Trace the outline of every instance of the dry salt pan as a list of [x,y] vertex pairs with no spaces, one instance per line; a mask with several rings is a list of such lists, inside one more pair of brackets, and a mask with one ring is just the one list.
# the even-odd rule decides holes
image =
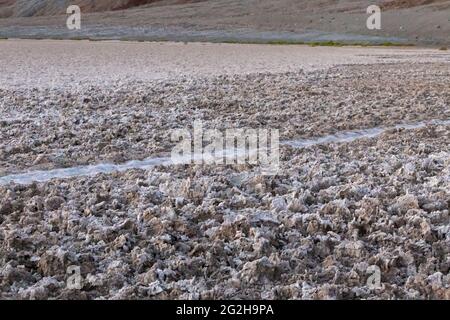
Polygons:
[[[339,66],[324,72],[291,72],[164,80],[153,82],[131,81],[107,88],[101,86],[31,90],[26,87],[1,91],[0,113],[16,119],[0,123],[0,175],[5,183],[0,186],[0,288],[2,298],[41,299],[324,299],[449,299],[448,253],[449,243],[449,151],[448,64],[392,63],[372,66]],[[278,127],[281,142],[297,141],[300,145],[280,144],[281,174],[267,177],[250,165],[167,165],[148,161],[163,157],[173,146],[169,133],[176,128],[190,128],[195,119],[201,119],[207,129]],[[30,180],[38,174],[54,175],[40,182],[24,184],[4,181],[13,175]],[[205,309],[181,309],[185,313],[207,314]],[[382,128],[378,134],[367,136],[367,129]],[[69,289],[68,284],[82,288]]]

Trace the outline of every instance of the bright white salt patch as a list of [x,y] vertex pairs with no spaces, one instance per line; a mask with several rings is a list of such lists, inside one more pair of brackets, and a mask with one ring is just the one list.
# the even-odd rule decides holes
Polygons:
[[[91,176],[102,173],[122,172],[131,169],[149,169],[159,165],[169,166],[173,164],[171,157],[159,157],[157,158],[151,158],[143,160],[135,160],[127,162],[123,164],[101,164],[58,169],[43,171],[34,171],[25,173],[9,175],[0,177],[0,185],[4,185],[13,182],[19,184],[29,184],[33,182],[43,182],[58,178],[58,179],[85,176]],[[387,128],[378,127],[369,129],[349,131],[312,139],[302,139],[284,142],[282,144],[291,146],[297,148],[304,148],[316,145],[331,143],[342,143],[351,142],[359,139],[376,137],[385,132],[394,129],[415,129],[425,127],[428,125],[450,125],[450,119],[448,120],[439,120],[425,121],[413,124],[402,124]],[[225,150],[224,154],[226,158],[244,156],[250,151],[242,150],[236,150],[236,153]],[[188,163],[192,160],[191,157],[182,157],[176,160],[179,163]],[[194,155],[193,158],[198,159],[200,155]],[[254,149],[249,152],[256,152]]]

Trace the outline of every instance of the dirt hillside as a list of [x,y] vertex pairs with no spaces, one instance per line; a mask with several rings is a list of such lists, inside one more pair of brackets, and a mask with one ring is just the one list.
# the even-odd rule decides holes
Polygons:
[[174,0],[170,1],[158,0],[80,0],[50,0],[46,1],[38,0],[0,0],[0,17],[20,17],[43,16],[63,14],[68,6],[74,4],[79,5],[82,11],[86,13],[91,12],[99,12],[119,10],[124,10],[135,7],[145,5],[167,5],[180,4],[192,2],[197,2],[202,0]]
[[[378,1],[382,9],[382,21],[381,30],[369,30],[366,25],[368,6],[374,4],[373,0],[205,0],[80,0],[76,1],[62,0],[39,1],[35,0],[0,0],[0,31],[0,38],[55,38],[145,40],[232,42],[322,42],[369,43],[373,44],[388,43],[439,45],[450,45],[450,0],[390,0]],[[77,31],[67,31],[65,10],[69,4],[79,4],[82,10],[82,29]]]

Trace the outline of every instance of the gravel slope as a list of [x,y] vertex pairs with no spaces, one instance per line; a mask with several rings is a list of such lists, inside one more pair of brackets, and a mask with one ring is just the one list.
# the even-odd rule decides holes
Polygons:
[[66,15],[40,17],[0,19],[0,37],[47,38],[72,38],[158,40],[183,41],[245,42],[296,41],[310,42],[331,40],[349,43],[382,43],[387,42],[423,44],[428,45],[450,45],[450,1],[391,1],[379,2],[383,5],[381,30],[368,30],[366,26],[368,15],[365,10],[375,2],[369,0],[320,0],[280,0],[276,1],[266,0],[209,0],[192,3],[171,5],[161,5],[175,2],[167,1],[158,2],[154,5],[142,6],[121,11],[89,13],[83,11],[81,31],[69,31],[66,27]]

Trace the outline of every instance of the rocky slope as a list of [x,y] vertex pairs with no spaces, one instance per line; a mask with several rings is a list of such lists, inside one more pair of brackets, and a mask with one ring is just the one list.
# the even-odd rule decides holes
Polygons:
[[149,4],[164,5],[179,4],[193,2],[197,2],[200,0],[174,0],[172,1],[162,0],[83,0],[74,1],[68,0],[50,0],[46,1],[38,0],[2,0],[0,3],[0,17],[26,17],[48,15],[56,15],[65,14],[67,6],[75,4],[79,6],[84,13],[92,12],[96,12],[116,10],[124,10],[135,7]]
[[[324,41],[383,43],[388,42],[449,45],[450,41],[450,0],[437,0],[385,1],[379,4],[383,7],[382,30],[368,30],[366,26],[367,14],[365,9],[374,2],[369,0],[344,1],[326,0],[317,1],[305,0],[298,1],[290,0],[271,1],[267,0],[235,0],[223,1],[219,0],[193,1],[186,0],[136,1],[117,0],[113,1],[79,1],[83,14],[82,30],[70,31],[66,29],[64,9],[69,1],[19,1],[1,0],[0,5],[0,17],[10,17],[6,19],[0,19],[0,37],[53,38],[77,38],[194,41],[271,42],[301,42]],[[54,16],[40,16],[58,14]]]
[[[12,16],[23,17],[46,15],[64,14],[67,7],[72,4],[79,5],[84,13],[117,10],[124,10],[139,6],[151,4],[162,5],[173,5],[197,2],[202,2],[208,0],[94,0],[79,0],[75,1],[65,0],[49,0],[45,1],[39,0],[0,0],[0,17],[8,17]],[[439,4],[441,9],[449,5],[449,0],[383,0],[380,5],[382,8],[390,10],[404,8],[409,8]],[[324,9],[339,5],[334,1],[301,1],[309,7],[314,7]]]

